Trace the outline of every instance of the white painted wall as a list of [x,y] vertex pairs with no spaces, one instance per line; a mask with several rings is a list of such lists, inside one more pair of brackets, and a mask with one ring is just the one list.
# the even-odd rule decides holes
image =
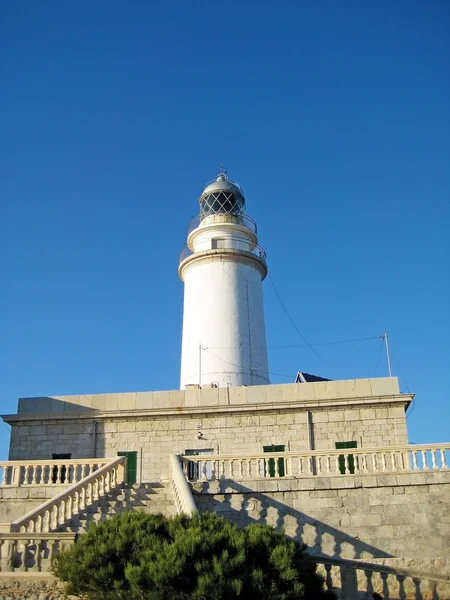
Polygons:
[[[269,383],[262,289],[262,278],[261,271],[251,259],[245,260],[236,256],[219,254],[209,256],[186,265],[182,274],[185,286],[184,297],[183,332],[181,374],[181,389],[190,384],[208,385],[212,382],[217,382],[222,387],[249,385],[261,385]],[[203,347],[200,360],[199,344]]]

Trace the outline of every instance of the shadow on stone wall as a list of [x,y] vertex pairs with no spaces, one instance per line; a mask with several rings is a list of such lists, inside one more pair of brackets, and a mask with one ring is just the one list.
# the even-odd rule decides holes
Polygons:
[[[311,554],[329,556],[333,558],[363,559],[374,558],[391,558],[393,555],[346,533],[303,512],[278,501],[262,492],[257,492],[232,480],[218,481],[218,487],[217,491],[207,493],[206,488],[203,493],[195,496],[196,502],[200,510],[210,510],[218,513],[242,526],[256,522],[268,524],[279,529],[283,528],[287,535],[306,544]],[[218,500],[216,495],[223,496],[223,500]],[[339,510],[331,507],[330,511]]]
[[19,398],[18,413],[19,415],[30,414],[58,414],[96,412],[93,408],[79,404],[74,403],[51,397],[45,396],[44,397],[24,398]]

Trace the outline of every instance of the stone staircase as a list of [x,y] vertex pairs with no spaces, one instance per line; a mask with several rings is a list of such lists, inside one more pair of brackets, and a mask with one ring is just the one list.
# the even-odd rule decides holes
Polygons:
[[158,482],[131,485],[121,484],[113,489],[59,526],[57,532],[85,533],[92,523],[98,523],[127,511],[142,511],[150,513],[161,513],[165,516],[171,516],[176,514],[175,508],[170,487]]

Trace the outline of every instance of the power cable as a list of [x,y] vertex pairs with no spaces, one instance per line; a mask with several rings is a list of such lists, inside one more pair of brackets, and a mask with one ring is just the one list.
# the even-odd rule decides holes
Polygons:
[[[350,339],[308,344],[279,345],[273,346],[268,346],[267,349],[284,349],[305,347],[316,346],[324,346],[360,342],[379,339],[383,339],[383,335],[375,336],[363,338]],[[240,347],[205,347],[205,349],[218,350],[231,350],[240,349]]]
[[[399,371],[405,385],[406,389],[408,393],[411,393],[407,382],[405,377],[398,359],[394,350],[391,341],[389,345],[391,350],[391,351],[394,358]],[[410,417],[415,407],[415,399],[414,397],[411,403],[410,408],[410,409],[407,415],[407,419]]]
[[375,377],[377,372],[381,356],[384,345],[384,338],[385,337],[381,336],[381,343],[377,361],[373,377]]
[[318,358],[321,359],[321,356],[314,349],[309,343],[300,331],[290,315],[288,311],[281,298],[281,297],[276,288],[270,273],[268,275],[276,295],[279,299],[280,303],[293,326],[305,343]]

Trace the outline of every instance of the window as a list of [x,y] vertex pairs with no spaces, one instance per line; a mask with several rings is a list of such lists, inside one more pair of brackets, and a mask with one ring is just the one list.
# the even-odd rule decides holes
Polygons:
[[[65,465],[62,465],[58,475],[58,466],[53,466],[52,477],[52,481],[54,484],[59,483],[65,483],[67,473],[67,469]],[[73,454],[70,453],[52,453],[52,460],[70,460]]]
[[[189,462],[188,467],[188,478],[191,480],[197,479],[201,479],[205,474],[207,480],[211,480],[213,478],[212,465],[211,461],[197,461],[195,462]],[[214,454],[214,449],[210,448],[211,449],[185,449],[185,456],[189,456],[210,455]]]
[[[285,459],[281,457],[277,459],[277,464],[274,457],[264,461],[265,465],[264,476],[267,476],[267,469],[270,477],[274,477],[277,475],[282,478],[285,474]],[[263,446],[263,452],[274,452],[281,453],[285,452],[285,445],[272,445],[270,446]]]
[[[339,465],[339,469],[341,474],[345,474],[347,470],[347,466],[349,474],[354,474],[355,470],[355,459],[353,454],[345,455],[343,454],[338,456]],[[335,448],[338,449],[357,448],[357,441],[348,441],[344,442],[335,442]],[[348,463],[346,467],[346,462]]]
[[221,249],[226,248],[226,240],[223,238],[213,238],[211,241],[211,245],[212,249]]

